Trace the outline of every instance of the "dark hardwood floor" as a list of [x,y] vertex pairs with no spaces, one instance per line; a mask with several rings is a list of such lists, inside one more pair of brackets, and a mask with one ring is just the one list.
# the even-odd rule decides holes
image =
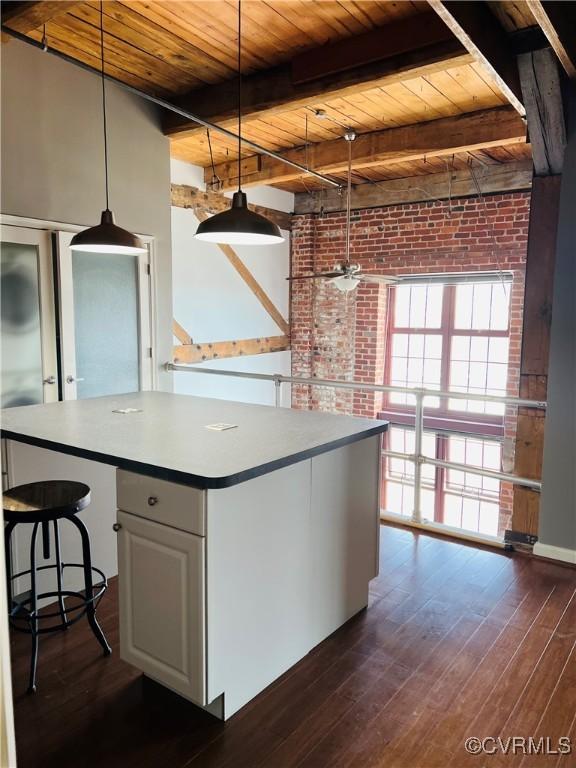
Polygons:
[[[199,711],[185,701],[147,680],[119,659],[116,585],[114,580],[98,611],[101,623],[115,652],[106,659],[84,621],[64,633],[41,638],[37,695],[26,695],[29,637],[13,636],[12,655],[19,768],[83,766],[157,768],[371,768],[420,768],[482,766],[576,766],[576,569],[473,547],[393,527],[381,527],[381,574],[372,584],[370,608],[355,617],[225,724]],[[572,737],[573,754],[565,756],[467,755],[463,742],[468,737],[529,736]]]

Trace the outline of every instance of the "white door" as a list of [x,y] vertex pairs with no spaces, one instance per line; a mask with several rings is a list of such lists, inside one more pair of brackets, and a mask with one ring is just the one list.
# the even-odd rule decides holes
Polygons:
[[109,255],[69,250],[72,233],[58,232],[57,237],[57,259],[63,399],[67,400],[125,393],[152,389],[152,370],[150,261],[150,252],[140,255]]
[[50,232],[44,230],[2,225],[1,230],[0,257],[1,291],[0,311],[1,359],[0,377],[1,387],[1,408],[58,401],[58,374],[57,365],[53,275]]
[[121,657],[150,676],[201,705],[206,704],[205,635],[204,538],[119,511],[118,550],[120,601],[120,647]]

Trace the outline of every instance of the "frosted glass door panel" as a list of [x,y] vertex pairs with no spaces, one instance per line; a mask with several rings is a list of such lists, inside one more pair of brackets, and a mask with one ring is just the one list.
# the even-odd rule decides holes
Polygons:
[[76,392],[78,398],[84,398],[138,391],[140,387],[139,343],[139,329],[138,256],[133,256],[72,252],[72,274],[74,301],[74,327],[76,366]]
[[42,360],[42,338],[40,318],[40,293],[38,249],[36,245],[5,242],[1,242],[0,247],[1,300],[0,308],[1,362],[1,408],[42,403],[44,398]]

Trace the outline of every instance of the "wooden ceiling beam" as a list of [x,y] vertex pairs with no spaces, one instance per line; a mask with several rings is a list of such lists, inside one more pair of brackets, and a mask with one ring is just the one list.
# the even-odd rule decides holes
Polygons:
[[[510,106],[493,109],[359,135],[352,146],[352,167],[359,169],[383,164],[416,160],[425,157],[449,155],[496,146],[525,143],[526,127],[524,122]],[[286,151],[283,156],[303,164],[308,162],[310,168],[325,174],[341,173],[348,168],[348,143],[342,138],[315,144]],[[277,184],[303,177],[304,173],[274,158],[261,156],[259,171],[243,175],[242,185],[246,187],[259,184]],[[216,174],[222,180],[224,190],[232,188],[237,184],[237,167],[233,161],[215,166]],[[207,168],[204,173],[208,182],[212,177],[212,168]]]
[[[230,209],[231,200],[220,192],[208,190],[203,191],[193,186],[172,183],[171,188],[171,206],[190,209],[200,209],[211,215]],[[249,209],[269,219],[282,229],[289,231],[292,227],[292,217],[290,213],[267,207],[248,203]]]
[[[426,202],[451,198],[478,196],[478,189],[470,169],[436,173],[362,184],[353,187],[350,206],[353,210],[419,202]],[[503,192],[527,190],[531,189],[533,172],[531,161],[522,161],[474,169],[474,173],[483,195]],[[295,194],[295,214],[326,213],[343,211],[345,207],[345,197],[335,190],[308,193],[304,192]]]
[[550,44],[568,76],[572,79],[576,79],[576,2],[558,2],[554,0],[527,0],[527,5]]
[[[345,97],[366,89],[388,85],[413,77],[423,76],[452,67],[471,63],[473,59],[449,31],[438,25],[438,20],[433,13],[419,14],[413,43],[409,45],[403,23],[403,34],[399,35],[399,22],[388,24],[371,33],[370,45],[363,43],[364,35],[317,49],[314,79],[304,79],[298,57],[291,62],[244,77],[242,99],[244,120],[250,120],[312,105],[317,101]],[[177,105],[205,119],[231,129],[236,128],[238,103],[237,80],[233,78],[224,82],[193,90],[176,101]],[[164,132],[175,138],[185,138],[198,135],[205,130],[192,121],[175,114],[167,114],[164,120]],[[323,74],[320,62],[322,51],[330,54]],[[380,59],[374,60],[376,49],[380,49]],[[338,66],[339,50],[343,62]],[[312,56],[312,51],[301,55]],[[376,46],[375,35],[380,39]]]
[[2,2],[1,13],[1,23],[22,34],[26,34],[41,27],[60,14],[68,13],[73,7],[82,4],[75,0],[34,1],[30,0],[21,0],[14,2]]
[[488,7],[486,3],[468,0],[428,0],[429,5],[433,8],[465,48],[483,68],[517,112],[523,117],[525,114],[515,56],[512,50],[506,33]]

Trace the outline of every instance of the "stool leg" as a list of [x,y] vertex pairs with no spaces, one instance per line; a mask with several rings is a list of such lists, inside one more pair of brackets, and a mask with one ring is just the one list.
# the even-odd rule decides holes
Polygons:
[[[80,533],[82,541],[82,545],[85,585],[85,594],[87,599],[92,598],[93,594],[92,571],[91,560],[90,541],[88,531],[83,522],[77,516],[72,516],[67,518],[76,526]],[[110,655],[112,651],[96,618],[96,610],[93,602],[87,603],[87,618],[94,634],[104,650],[104,655]]]
[[65,609],[64,600],[62,593],[62,575],[63,567],[61,559],[60,540],[59,533],[58,520],[53,521],[55,544],[56,572],[57,574],[57,589],[59,594],[58,599],[60,615],[64,629],[68,629],[67,622],[67,617]]
[[13,608],[12,589],[12,573],[11,550],[11,544],[12,532],[16,526],[16,522],[10,522],[5,525],[4,533],[6,577],[7,591],[7,602],[9,614],[11,613]]
[[29,619],[32,642],[32,646],[31,661],[28,693],[36,693],[36,674],[38,655],[38,629],[37,606],[36,562],[36,540],[39,523],[35,523],[31,537],[30,554],[30,583],[31,587],[30,606],[30,615]]

